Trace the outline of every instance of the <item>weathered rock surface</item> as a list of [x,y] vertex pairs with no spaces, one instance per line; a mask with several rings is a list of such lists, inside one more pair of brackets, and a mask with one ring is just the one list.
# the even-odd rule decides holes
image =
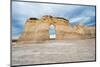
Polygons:
[[56,40],[70,39],[73,38],[88,38],[95,37],[95,27],[88,27],[80,25],[79,24],[73,27],[70,26],[69,20],[59,17],[55,17],[46,15],[47,16],[43,16],[43,17],[39,19],[35,18],[30,18],[26,21],[25,26],[25,28],[22,34],[21,35],[21,36],[17,42],[20,43],[30,43],[39,42],[43,42],[47,40],[50,40],[49,36],[49,32],[47,31],[49,31],[49,27],[50,25],[54,25],[56,28]]

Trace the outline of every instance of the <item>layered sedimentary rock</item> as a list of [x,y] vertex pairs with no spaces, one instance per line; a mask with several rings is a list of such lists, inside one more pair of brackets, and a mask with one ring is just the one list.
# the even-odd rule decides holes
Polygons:
[[44,16],[41,18],[40,19],[36,18],[30,18],[26,21],[23,33],[22,32],[20,39],[19,37],[18,43],[28,43],[39,42],[43,42],[47,40],[50,40],[49,35],[49,31],[48,33],[50,25],[54,25],[56,28],[56,40],[60,40],[72,38],[81,38],[87,36],[92,37],[90,36],[95,36],[95,28],[93,27],[87,27],[79,25],[79,24],[74,27],[71,27],[69,21],[69,20],[59,17],[55,17],[46,15],[47,16]]

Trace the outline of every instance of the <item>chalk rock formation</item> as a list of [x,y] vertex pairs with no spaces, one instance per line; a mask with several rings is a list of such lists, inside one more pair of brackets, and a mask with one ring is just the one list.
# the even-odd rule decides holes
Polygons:
[[78,25],[75,26],[75,32],[81,35],[80,37],[83,38],[91,38],[95,37],[95,26],[91,27],[87,26],[83,26],[78,24]]
[[55,17],[46,15],[40,18],[41,19],[35,18],[30,18],[26,21],[25,25],[24,29],[25,28],[22,34],[21,35],[21,36],[18,41],[18,43],[32,43],[36,42],[34,43],[39,42],[43,42],[51,39],[49,38],[49,34],[48,30],[49,32],[49,27],[50,25],[54,25],[56,28],[56,40],[60,40],[72,38],[80,38],[85,35],[85,36],[91,34],[93,36],[95,32],[93,32],[93,28],[95,31],[95,28],[91,27],[87,27],[79,25],[76,25],[74,28],[70,26],[69,20],[65,19],[61,17]]

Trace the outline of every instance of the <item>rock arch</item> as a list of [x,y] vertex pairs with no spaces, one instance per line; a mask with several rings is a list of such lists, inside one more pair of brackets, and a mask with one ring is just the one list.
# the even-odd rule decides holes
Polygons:
[[56,39],[58,40],[59,39],[63,39],[64,35],[62,34],[65,34],[61,32],[63,31],[64,32],[63,28],[64,30],[64,27],[67,27],[69,23],[69,21],[65,19],[60,17],[55,17],[46,15],[41,18],[40,19],[36,18],[30,18],[26,21],[25,25],[24,29],[25,28],[18,41],[19,42],[27,43],[28,41],[28,43],[31,42],[29,43],[34,42],[39,42],[49,40],[49,31],[48,33],[49,29],[49,26],[52,25],[56,26]]

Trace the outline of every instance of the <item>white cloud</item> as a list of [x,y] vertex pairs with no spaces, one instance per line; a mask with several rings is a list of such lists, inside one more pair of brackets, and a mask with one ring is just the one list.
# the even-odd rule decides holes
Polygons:
[[70,21],[72,23],[81,23],[79,22],[83,23],[90,19],[92,17],[73,17],[75,18],[71,18]]

